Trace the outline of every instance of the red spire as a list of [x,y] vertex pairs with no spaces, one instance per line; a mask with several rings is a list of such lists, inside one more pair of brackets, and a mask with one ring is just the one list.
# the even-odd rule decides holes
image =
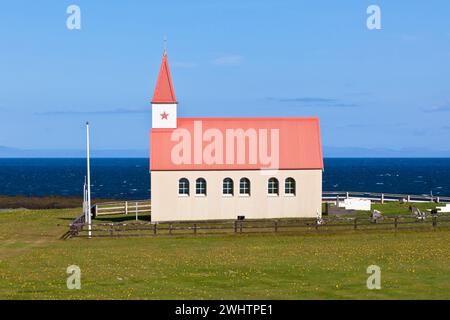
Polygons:
[[152,101],[152,103],[176,103],[176,99],[169,68],[166,51],[164,51],[163,59],[161,65],[159,74]]

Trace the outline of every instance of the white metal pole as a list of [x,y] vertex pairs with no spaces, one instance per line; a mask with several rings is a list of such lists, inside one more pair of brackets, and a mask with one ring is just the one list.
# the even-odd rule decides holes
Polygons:
[[89,126],[89,122],[86,122],[86,144],[87,172],[87,210],[88,214],[87,215],[88,219],[87,224],[88,222],[88,235],[90,239],[91,237],[91,196],[90,185],[91,187],[90,178],[90,137]]
[[87,202],[86,187],[86,176],[85,176],[83,188],[83,207],[84,219],[84,223],[86,223],[88,218],[87,216],[87,212],[86,208],[87,206],[86,200]]

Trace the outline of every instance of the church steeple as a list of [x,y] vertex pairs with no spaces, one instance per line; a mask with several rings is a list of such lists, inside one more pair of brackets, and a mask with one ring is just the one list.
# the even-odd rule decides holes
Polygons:
[[152,101],[152,128],[176,128],[177,124],[177,103],[169,68],[166,49],[164,52],[157,81]]
[[162,61],[157,81],[154,93],[152,100],[152,103],[176,103],[176,98],[171,77],[170,72],[167,56],[166,50],[164,50],[163,58]]

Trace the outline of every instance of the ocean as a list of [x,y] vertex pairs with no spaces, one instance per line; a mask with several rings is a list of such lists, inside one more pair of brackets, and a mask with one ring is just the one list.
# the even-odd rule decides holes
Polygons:
[[[323,191],[359,191],[412,194],[430,194],[444,196],[450,196],[450,158],[379,158],[326,158],[323,179]],[[17,159],[0,158],[0,195],[15,195],[38,196],[54,195],[69,196],[82,196],[82,191],[85,173],[85,160],[80,158],[64,159],[59,158],[47,159],[40,158],[32,159],[17,158]],[[91,163],[91,181],[93,198],[123,199],[137,200],[149,198],[150,192],[149,163],[147,158],[92,158]]]

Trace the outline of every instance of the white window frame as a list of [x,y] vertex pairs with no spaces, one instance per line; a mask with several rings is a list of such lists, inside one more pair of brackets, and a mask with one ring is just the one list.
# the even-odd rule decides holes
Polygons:
[[[222,188],[222,195],[226,197],[232,197],[234,194],[234,182],[232,178],[231,178],[228,177],[223,179]],[[226,189],[229,192],[225,192]],[[229,183],[231,183],[231,186],[228,184]],[[224,184],[226,184],[227,182],[227,185]]]
[[[279,181],[277,178],[273,177],[272,177],[268,179],[267,192],[268,196],[279,196]],[[277,192],[272,192],[275,191]],[[275,187],[276,185],[276,189]]]
[[[239,195],[245,197],[246,197],[250,196],[251,190],[251,183],[249,179],[245,177],[244,177],[239,180]],[[246,187],[242,187],[242,183],[245,182],[243,181],[248,182],[248,186]],[[242,189],[244,189],[244,192],[242,192]],[[247,188],[247,192],[245,192],[246,190]]]
[[[199,197],[203,197],[207,195],[207,184],[206,179],[202,178],[198,178],[196,179],[195,190],[195,195]],[[199,186],[199,183],[203,182],[204,182],[204,187]],[[203,192],[199,192],[198,192],[200,187],[200,190],[202,191],[203,188]]]
[[[178,195],[181,197],[188,197],[190,194],[190,183],[188,179],[186,178],[180,178],[178,181]],[[182,190],[187,191],[187,193],[179,192]],[[181,187],[181,183],[184,183],[183,187],[182,185]],[[185,185],[186,183],[184,182],[187,182],[187,186]]]
[[[294,178],[290,177],[289,177],[285,179],[284,192],[285,190],[285,196],[296,196],[296,181]],[[288,190],[293,191],[291,192],[287,192]],[[290,183],[290,185],[289,186],[286,184]]]

